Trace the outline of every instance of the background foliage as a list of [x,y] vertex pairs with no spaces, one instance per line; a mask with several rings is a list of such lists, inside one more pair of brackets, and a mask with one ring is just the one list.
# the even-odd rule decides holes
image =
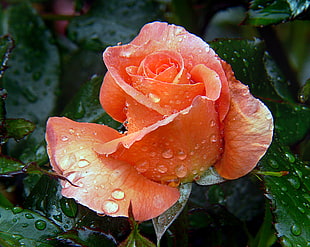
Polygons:
[[[1,0],[0,12],[0,103],[0,246],[111,246],[153,246],[156,241],[156,236],[150,220],[139,225],[125,218],[101,217],[70,199],[62,197],[57,179],[51,172],[45,148],[44,135],[46,119],[50,116],[66,116],[77,121],[102,123],[117,129],[122,126],[107,115],[99,104],[98,93],[105,70],[101,57],[103,49],[110,45],[129,42],[148,21],[160,20],[181,25],[206,40],[224,60],[231,64],[238,79],[249,86],[252,93],[263,101],[272,111],[275,121],[275,138],[268,152],[253,173],[237,180],[209,186],[194,185],[188,202],[179,216],[166,232],[161,241],[161,246],[233,246],[266,247],[270,246],[301,247],[310,246],[310,131],[310,110],[309,106],[310,88],[310,41],[309,0],[242,0],[227,1],[223,0],[128,0],[110,1],[98,0],[88,1],[78,0],[72,1],[70,14],[63,15],[62,8],[55,7],[55,1],[47,0]],[[59,27],[58,20],[66,20],[68,25],[64,34]]]

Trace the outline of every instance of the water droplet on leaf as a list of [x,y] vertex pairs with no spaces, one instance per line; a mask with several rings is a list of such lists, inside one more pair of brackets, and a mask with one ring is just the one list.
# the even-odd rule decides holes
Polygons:
[[28,213],[26,213],[25,216],[27,219],[33,219],[34,217],[32,214]]
[[176,176],[179,176],[177,177],[182,178],[186,176],[188,172],[187,167],[184,165],[182,164],[180,165],[175,168],[175,172]]
[[293,235],[298,236],[301,234],[302,230],[299,226],[295,225],[292,225],[290,229]]
[[11,209],[14,214],[15,214],[19,213],[23,211],[23,208],[19,207],[14,207]]
[[35,223],[35,227],[39,230],[44,230],[46,227],[46,222],[42,220],[37,220]]

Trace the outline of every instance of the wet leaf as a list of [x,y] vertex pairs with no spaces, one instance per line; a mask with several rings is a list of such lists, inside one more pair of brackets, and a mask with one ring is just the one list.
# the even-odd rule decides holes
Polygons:
[[289,20],[294,18],[300,14],[308,8],[310,4],[308,0],[274,0],[270,1],[266,0],[255,0],[251,2],[247,23],[257,26],[265,25],[274,24]]
[[291,102],[293,100],[293,96],[291,95],[288,83],[282,78],[279,70],[269,56],[266,55],[265,45],[263,41],[256,39],[254,41],[250,40],[235,40],[230,39],[226,40],[220,40],[215,42],[211,42],[210,45],[219,55],[223,59],[232,66],[234,72],[237,79],[243,83],[249,85],[251,93],[257,96],[263,97],[265,99],[283,100]]
[[54,221],[55,225],[56,224],[64,230],[68,230],[72,228],[76,222],[75,217],[77,213],[77,206],[74,200],[62,197],[61,192],[61,187],[56,179],[45,176],[41,176],[41,177],[34,187],[31,189],[30,193],[26,199],[24,205],[28,208],[34,211],[43,213],[47,217]]
[[46,239],[53,237],[59,232],[59,228],[44,217],[32,211],[20,208],[21,207],[13,207],[9,209],[4,208],[0,206],[0,245],[3,246],[54,246]]
[[23,119],[6,119],[5,123],[6,125],[7,133],[7,137],[10,138],[14,138],[15,140],[19,140],[23,138],[33,132],[35,128],[35,125],[31,122],[27,120]]
[[299,99],[301,103],[305,103],[310,100],[310,77],[306,82],[301,89],[299,93]]
[[221,58],[228,62],[232,67],[236,77],[239,80],[243,83],[249,85],[250,90],[253,95],[260,98],[271,109],[275,122],[275,128],[283,144],[291,145],[296,143],[304,138],[306,134],[310,129],[310,115],[309,108],[295,103],[292,95],[290,91],[290,86],[281,73],[270,56],[266,53],[264,43],[258,40],[251,41],[245,40],[221,40],[210,44],[215,50]]
[[265,156],[260,163],[260,166],[263,171],[275,171],[273,172],[285,171],[289,172],[288,175],[279,177],[271,176],[264,176],[266,191],[266,196],[271,202],[272,208],[272,212],[275,216],[275,227],[278,235],[281,239],[282,245],[286,247],[295,246],[308,246],[310,237],[310,215],[309,211],[310,205],[310,197],[309,193],[310,189],[310,169],[309,165],[302,162],[290,152],[288,148],[281,146],[277,140],[274,140],[269,151]]
[[103,78],[102,76],[94,76],[93,78],[82,85],[78,92],[72,100],[66,107],[64,110],[63,115],[71,119],[76,120],[80,122],[91,122],[108,125],[113,128],[118,128],[121,124],[115,121],[105,112],[100,104],[99,99],[99,93]]
[[275,130],[281,140],[281,144],[290,145],[294,144],[303,139],[310,130],[310,108],[304,105],[295,104],[291,104],[286,102],[278,103],[270,101],[266,101],[267,104],[273,115],[275,119]]
[[11,5],[7,8],[1,11],[1,18],[0,33],[5,34],[10,33],[15,42],[16,46],[12,53],[8,62],[9,69],[6,70],[3,79],[4,86],[8,92],[8,97],[6,101],[6,106],[8,118],[23,118],[35,123],[38,127],[31,136],[32,141],[26,142],[28,147],[41,142],[44,137],[44,128],[46,119],[54,108],[56,99],[55,93],[58,87],[59,68],[60,64],[58,50],[55,44],[52,36],[41,18],[28,2],[22,0],[22,3]]
[[74,18],[70,23],[68,29],[68,35],[70,39],[85,48],[94,50],[101,51],[108,45],[115,45],[119,42],[126,43],[132,40],[139,30],[144,24],[157,18],[158,16],[158,7],[153,1],[147,0],[141,0],[137,1],[133,0],[113,1],[108,1],[100,0],[93,3],[89,12],[85,15]]
[[2,155],[0,155],[0,175],[2,175],[7,174],[11,172],[15,172],[21,170],[25,165],[20,161],[11,157],[6,156]]
[[157,217],[152,219],[153,225],[156,233],[157,239],[157,244],[159,244],[160,240],[166,231],[182,211],[187,202],[191,192],[192,184],[190,183],[185,183],[187,184],[182,184],[179,189],[180,191],[180,197],[178,201],[171,207],[166,211],[164,213]]
[[92,247],[102,246],[109,247],[115,247],[117,243],[116,242],[112,236],[99,231],[99,229],[97,230],[93,230],[83,227],[85,228],[75,230],[67,231],[60,234],[56,237],[56,239],[64,243],[70,244],[71,245],[75,244],[73,245]]

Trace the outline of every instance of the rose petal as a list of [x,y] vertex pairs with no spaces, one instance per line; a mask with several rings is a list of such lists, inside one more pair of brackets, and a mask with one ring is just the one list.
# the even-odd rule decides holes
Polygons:
[[[104,61],[114,80],[127,94],[138,102],[143,104],[162,115],[170,115],[169,111],[160,107],[137,93],[136,90],[132,90],[131,81],[125,68],[132,66],[139,66],[143,59],[148,55],[155,52],[167,51],[178,53],[181,55],[184,62],[184,68],[190,71],[196,64],[203,64],[210,69],[215,71],[218,75],[222,84],[222,88],[220,97],[217,103],[219,108],[219,114],[220,120],[224,120],[229,108],[229,103],[228,83],[223,69],[221,64],[221,60],[209,46],[203,40],[196,36],[187,32],[184,28],[177,26],[159,22],[154,22],[144,26],[137,37],[128,45],[109,47],[104,53]],[[106,101],[103,105],[112,104],[105,95],[105,91],[101,90],[101,102]],[[186,79],[186,73],[182,73],[180,80]],[[122,111],[124,107],[119,110]],[[107,110],[109,114],[111,113]]]
[[224,121],[224,137],[225,143],[223,156],[216,166],[218,173],[223,177],[229,179],[235,179],[245,175],[253,169],[267,150],[272,140],[273,132],[273,119],[271,114],[267,107],[260,101],[252,96],[249,91],[248,87],[244,85],[235,79],[229,65],[226,64],[225,66],[230,83],[231,97],[231,103],[229,111]]
[[205,86],[206,91],[205,92],[207,99],[215,101],[219,98],[221,91],[221,82],[219,77],[217,73],[209,68],[202,64],[197,64],[199,65],[194,66],[192,70],[190,72],[192,79],[196,82],[203,82]]
[[106,214],[112,216],[128,216],[129,203],[132,202],[133,213],[136,220],[141,221],[150,219],[159,215],[174,204],[179,199],[179,193],[177,189],[153,182],[138,174],[136,170],[128,163],[103,156],[98,155],[93,149],[94,145],[103,145],[106,141],[110,141],[121,136],[118,132],[106,126],[88,123],[78,123],[65,118],[50,118],[47,125],[46,139],[48,144],[48,151],[53,169],[61,175],[67,178],[73,185],[66,181],[61,182],[63,187],[62,194],[67,197],[71,197],[75,199],[80,203],[86,206],[100,214]]
[[[208,100],[204,97],[198,97],[194,100],[193,105],[154,124],[135,133],[129,134],[117,140],[109,142],[104,145],[96,146],[95,149],[99,154],[110,154],[114,158],[126,161],[132,165],[142,174],[146,177],[152,180],[172,185],[178,185],[178,182],[191,181],[216,162],[219,157],[221,148],[221,140],[218,121],[218,116],[216,111],[214,102]],[[119,146],[120,142],[125,148]]]

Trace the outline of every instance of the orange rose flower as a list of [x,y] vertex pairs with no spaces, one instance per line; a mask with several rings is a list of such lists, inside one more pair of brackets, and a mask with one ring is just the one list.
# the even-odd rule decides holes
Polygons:
[[48,152],[53,169],[68,180],[62,181],[62,194],[67,197],[75,198],[78,202],[102,214],[113,216],[128,216],[128,209],[131,202],[135,220],[142,221],[158,216],[174,204],[179,199],[179,192],[177,188],[179,184],[199,179],[212,165],[222,177],[228,179],[236,179],[250,172],[265,153],[271,143],[273,130],[273,120],[271,114],[264,104],[250,94],[248,87],[236,80],[230,66],[218,57],[208,44],[196,36],[187,32],[184,28],[166,23],[154,22],[144,26],[139,34],[131,43],[107,48],[103,55],[108,71],[105,76],[100,93],[100,101],[104,109],[116,120],[125,123],[126,133],[120,133],[106,126],[90,123],[78,123],[66,118],[49,118],[46,136],[48,147]]

